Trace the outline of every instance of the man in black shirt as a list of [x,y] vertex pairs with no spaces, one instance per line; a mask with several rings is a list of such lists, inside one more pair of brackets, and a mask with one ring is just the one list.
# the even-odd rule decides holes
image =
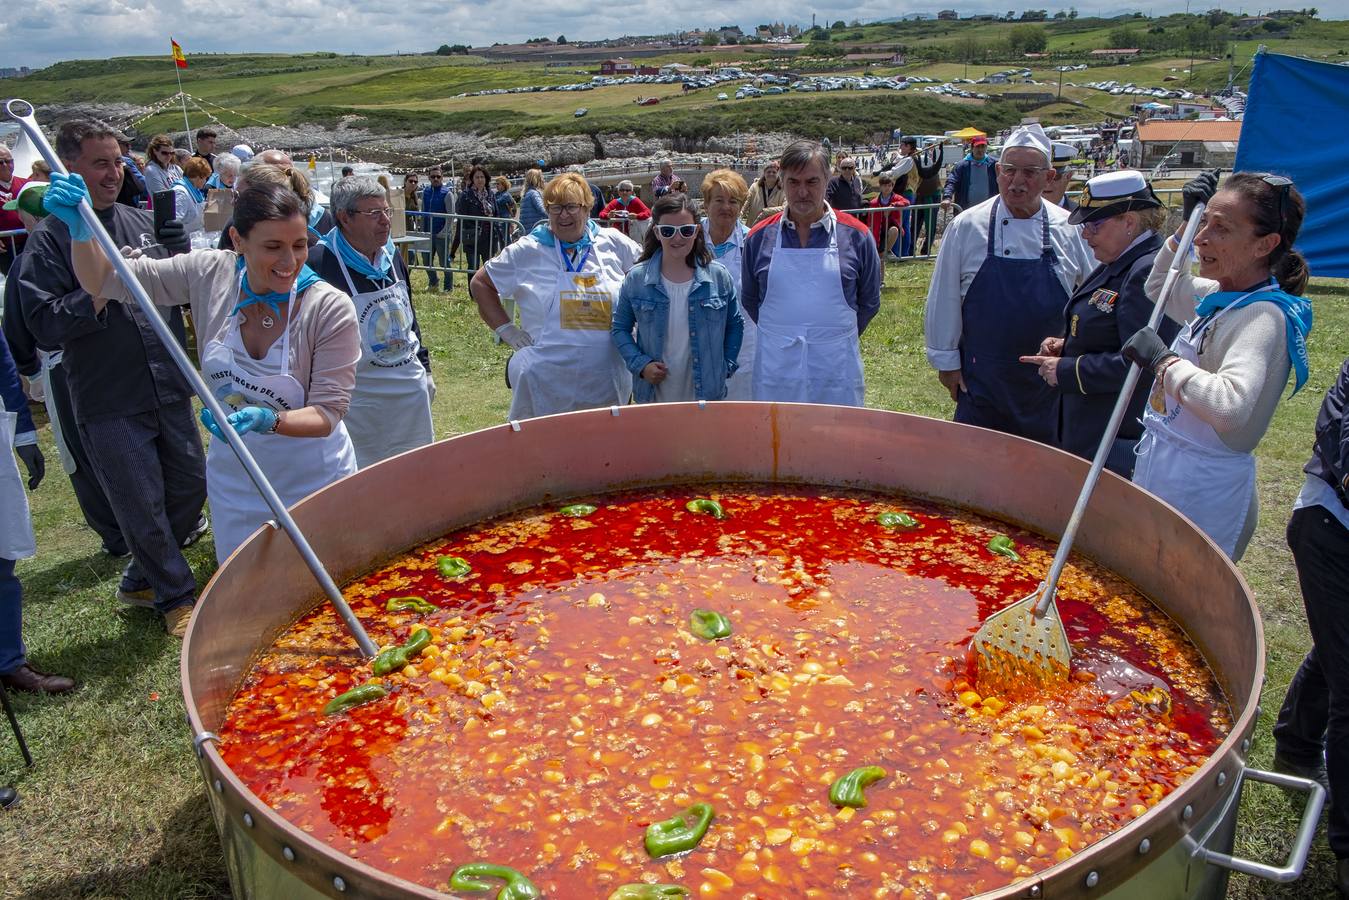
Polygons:
[[217,133],[211,128],[202,128],[197,131],[195,136],[196,148],[194,156],[204,159],[214,169],[214,151],[217,140]]
[[[62,350],[78,431],[96,474],[107,495],[133,557],[123,577],[117,597],[130,605],[152,606],[165,617],[166,630],[181,638],[196,594],[196,582],[179,546],[195,531],[206,496],[203,453],[187,383],[139,307],[133,303],[109,303],[96,311],[95,298],[81,290],[71,268],[69,228],[52,215],[35,228],[19,267],[20,291],[26,320],[40,347]],[[70,121],[60,128],[55,149],[71,172],[83,176],[99,219],[119,246],[148,247],[154,243],[152,214],[115,203],[124,173],[115,133],[105,126],[87,121]],[[180,306],[164,312],[176,339],[183,341],[184,331]]]

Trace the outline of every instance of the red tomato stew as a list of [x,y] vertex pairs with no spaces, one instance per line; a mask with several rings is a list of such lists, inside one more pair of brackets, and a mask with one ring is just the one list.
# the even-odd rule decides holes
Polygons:
[[859,492],[736,485],[603,496],[487,522],[428,544],[347,586],[343,592],[384,653],[373,663],[358,658],[332,609],[322,604],[283,632],[244,680],[220,734],[224,759],[255,793],[297,826],[355,859],[439,890],[467,862],[510,866],[547,898],[606,897],[629,884],[677,884],[699,897],[964,896],[1008,884],[1076,854],[1151,808],[1195,772],[1231,728],[1230,712],[1202,656],[1177,626],[1122,579],[1078,556],[1065,569],[1058,602],[1075,651],[1073,678],[1050,693],[1020,698],[981,695],[967,675],[966,645],[984,617],[1033,590],[1049,568],[1054,545],[1039,536],[952,508]]

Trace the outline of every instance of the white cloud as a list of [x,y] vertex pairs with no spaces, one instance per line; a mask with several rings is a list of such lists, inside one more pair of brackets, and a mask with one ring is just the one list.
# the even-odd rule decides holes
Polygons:
[[[483,45],[521,41],[531,37],[566,35],[569,40],[592,40],[624,34],[649,33],[732,24],[751,29],[757,23],[784,19],[785,11],[778,0],[690,0],[676,7],[667,0],[635,0],[629,3],[593,3],[579,9],[574,0],[377,0],[355,4],[318,0],[253,0],[246,5],[159,0],[34,0],[15,8],[0,26],[0,61],[7,66],[40,66],[69,59],[168,53],[168,38],[173,35],[189,54],[204,52],[295,52],[320,50],[374,54],[429,51],[443,43]],[[839,19],[871,21],[917,11],[932,13],[949,5],[964,13],[1006,11],[1007,7],[968,8],[955,1],[924,6],[868,0],[850,3],[831,0],[814,7],[796,7],[789,14],[806,26],[813,12],[823,24]],[[1116,14],[1129,7],[1115,0],[1072,4],[1081,13]],[[1332,0],[1318,4],[1323,18],[1349,15],[1349,0]],[[1185,9],[1182,0],[1164,0],[1147,8],[1153,14]]]

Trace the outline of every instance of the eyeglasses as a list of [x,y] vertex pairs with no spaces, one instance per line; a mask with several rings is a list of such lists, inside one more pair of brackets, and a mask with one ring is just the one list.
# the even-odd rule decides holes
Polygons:
[[1023,175],[1028,179],[1032,179],[1042,173],[1047,171],[1047,167],[1018,167],[999,163],[998,166],[999,172],[1004,175],[1009,179],[1014,179],[1019,175]]
[[0,158],[0,166],[13,166],[14,162],[12,158]]
[[387,207],[384,208],[364,211],[358,210],[349,210],[350,214],[362,216],[373,222],[380,219],[387,220],[392,220],[392,210]]
[[659,224],[654,227],[658,237],[665,239],[671,239],[677,234],[682,237],[687,238],[692,238],[697,234],[700,227],[698,224],[689,224],[677,225]]
[[1276,233],[1282,236],[1285,224],[1286,210],[1293,182],[1290,178],[1283,176],[1268,174],[1260,177],[1264,183],[1280,190],[1279,207],[1279,225]]
[[620,188],[619,191],[621,193],[632,193],[634,189],[630,188]]
[[855,171],[856,166],[850,165],[839,166],[841,171]]
[[432,175],[428,178],[433,181],[437,181],[442,180],[443,176],[439,175]]
[[1116,216],[1110,216],[1105,218],[1089,222],[1085,222],[1080,225],[1080,229],[1083,235],[1088,236],[1093,236],[1099,232],[1106,223],[1114,220]]
[[547,207],[547,212],[551,215],[560,215],[564,214],[573,215],[579,214],[584,207],[580,204],[574,204],[551,205]]

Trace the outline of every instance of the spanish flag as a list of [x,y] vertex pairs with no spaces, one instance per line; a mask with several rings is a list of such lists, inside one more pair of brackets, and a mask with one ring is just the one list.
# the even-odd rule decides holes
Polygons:
[[184,70],[188,67],[184,53],[181,47],[176,41],[171,38],[172,56],[177,67]]

